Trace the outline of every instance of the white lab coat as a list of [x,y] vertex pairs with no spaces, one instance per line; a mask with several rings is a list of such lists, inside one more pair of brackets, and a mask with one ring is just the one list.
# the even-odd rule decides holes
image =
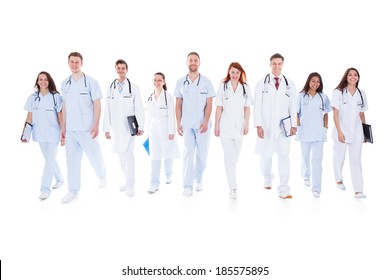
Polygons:
[[153,93],[148,99],[146,109],[148,112],[148,130],[149,140],[150,160],[171,159],[180,157],[180,155],[177,144],[176,139],[172,140],[169,140],[169,134],[175,134],[175,108],[173,96],[166,91],[166,99],[165,99],[164,90],[159,96],[157,100]]
[[112,137],[113,141],[112,150],[115,153],[122,153],[127,151],[132,137],[130,131],[127,118],[128,116],[135,115],[139,126],[139,130],[144,130],[145,118],[144,108],[142,103],[139,86],[131,82],[131,94],[129,91],[129,86],[127,80],[125,80],[123,91],[120,93],[117,85],[118,81],[116,79],[115,83],[115,87],[113,83],[107,90],[103,128],[104,132],[110,132],[112,127]]
[[[261,155],[272,156],[273,152],[276,151],[288,154],[290,142],[290,137],[285,137],[280,122],[284,118],[291,116],[291,127],[297,127],[297,117],[296,94],[296,90],[294,82],[287,78],[288,87],[282,74],[279,77],[279,88],[277,91],[274,82],[274,78],[273,74],[270,74],[270,82],[266,79],[261,79],[256,85],[254,97],[254,126],[256,127],[261,126],[264,131],[264,139],[257,137],[255,152]],[[279,141],[281,137],[287,138]]]

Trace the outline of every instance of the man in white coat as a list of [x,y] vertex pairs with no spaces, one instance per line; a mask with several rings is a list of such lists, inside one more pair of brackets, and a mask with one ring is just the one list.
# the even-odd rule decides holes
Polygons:
[[[120,187],[120,191],[125,191],[128,196],[134,196],[135,172],[135,166],[134,149],[135,137],[131,135],[127,116],[135,116],[139,126],[137,136],[142,135],[144,131],[145,117],[144,109],[141,98],[139,86],[131,82],[126,76],[128,69],[127,63],[124,60],[120,59],[115,62],[115,68],[118,76],[107,89],[106,104],[104,116],[104,122],[103,129],[107,139],[113,138],[113,144],[112,149],[114,153],[118,153],[121,166],[125,179],[124,185]],[[112,137],[111,135],[112,128]]]
[[260,155],[260,165],[264,180],[264,188],[271,189],[273,177],[272,168],[272,157],[275,152],[278,156],[278,164],[280,183],[278,187],[279,197],[285,199],[292,198],[289,185],[290,165],[289,157],[290,143],[291,136],[296,135],[297,120],[296,89],[293,81],[289,80],[281,73],[284,61],[284,57],[276,52],[270,59],[271,73],[259,81],[255,89],[254,108],[254,125],[257,129],[256,146],[255,152]]

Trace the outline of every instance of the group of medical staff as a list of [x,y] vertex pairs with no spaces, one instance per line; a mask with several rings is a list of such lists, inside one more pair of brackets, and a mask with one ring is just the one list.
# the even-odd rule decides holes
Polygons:
[[[271,56],[270,61],[271,72],[258,82],[253,93],[246,81],[246,74],[242,66],[236,62],[230,63],[226,76],[221,82],[216,93],[210,80],[199,73],[200,55],[193,51],[187,55],[188,74],[177,80],[173,96],[168,92],[164,73],[156,72],[153,77],[154,90],[148,98],[144,107],[139,86],[127,78],[128,66],[125,60],[120,59],[115,62],[117,77],[107,88],[103,126],[106,139],[112,139],[112,151],[118,154],[125,181],[119,189],[134,197],[135,171],[134,145],[136,136],[143,135],[144,131],[148,133],[147,146],[151,162],[151,175],[149,193],[153,194],[159,190],[161,166],[164,162],[165,183],[172,183],[173,159],[181,157],[175,135],[183,136],[184,143],[183,160],[183,196],[193,196],[193,187],[198,192],[203,190],[203,178],[208,156],[212,123],[211,118],[213,98],[216,98],[214,134],[220,138],[224,154],[224,163],[231,199],[236,199],[238,186],[236,168],[244,137],[249,132],[250,105],[254,107],[254,124],[257,134],[255,152],[260,155],[260,167],[264,180],[264,189],[273,189],[272,155],[277,154],[279,179],[278,194],[281,199],[292,199],[289,183],[290,171],[289,151],[291,138],[295,135],[301,146],[302,178],[305,185],[310,186],[314,197],[320,197],[321,191],[323,147],[326,140],[329,113],[332,107],[335,126],[333,133],[333,163],[336,185],[340,190],[345,190],[342,173],[346,152],[348,148],[354,198],[364,198],[361,156],[364,139],[362,125],[365,121],[364,113],[368,108],[366,93],[358,87],[360,76],[355,68],[348,68],[333,93],[331,102],[324,92],[321,75],[314,72],[309,75],[303,88],[297,96],[294,82],[282,74],[284,57],[278,53]],[[62,203],[68,203],[77,197],[81,182],[81,160],[84,152],[89,159],[98,179],[100,187],[106,187],[106,171],[98,139],[102,93],[96,80],[82,72],[83,58],[79,52],[71,52],[68,57],[68,65],[72,74],[61,83],[62,97],[59,93],[51,76],[46,72],[39,73],[35,85],[35,92],[28,97],[25,107],[27,112],[26,124],[32,125],[33,140],[39,142],[45,161],[39,197],[43,201],[50,196],[51,188],[56,189],[65,182],[56,160],[58,144],[66,146],[68,192],[62,199]],[[136,133],[132,136],[128,117],[136,118]],[[22,143],[29,140],[22,136]],[[51,185],[54,176],[56,183]]]

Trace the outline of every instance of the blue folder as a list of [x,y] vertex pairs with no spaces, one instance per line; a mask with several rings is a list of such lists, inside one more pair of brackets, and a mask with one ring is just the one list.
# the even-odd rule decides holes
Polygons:
[[150,155],[149,144],[149,137],[144,141],[143,145],[145,149],[148,154],[149,155]]

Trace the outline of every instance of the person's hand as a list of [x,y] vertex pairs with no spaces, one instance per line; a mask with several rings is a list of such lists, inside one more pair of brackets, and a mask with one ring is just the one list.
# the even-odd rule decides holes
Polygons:
[[174,140],[174,134],[169,134],[168,140],[169,139],[170,140]]
[[138,136],[139,136],[143,135],[144,131],[142,130],[138,130],[137,135]]
[[339,142],[344,143],[345,143],[345,136],[341,131],[339,132],[338,133],[338,138]]
[[246,125],[245,128],[244,126],[243,135],[247,135],[249,131],[249,127]]
[[27,140],[25,139],[21,139],[22,144],[23,143],[27,143]]
[[216,137],[219,137],[220,135],[220,130],[219,126],[216,125],[214,128],[214,133]]
[[292,136],[296,135],[297,129],[296,127],[291,127],[290,131],[290,135]]
[[207,132],[208,128],[208,123],[209,122],[205,121],[201,124],[200,129],[200,133],[204,133]]
[[98,125],[94,125],[91,130],[90,133],[90,134],[92,138],[93,139],[94,139],[98,136],[99,132],[99,127]]
[[105,132],[105,135],[106,139],[111,139],[111,137],[110,132]]
[[264,131],[262,127],[260,126],[261,127],[257,127],[257,134],[259,138],[264,139]]
[[183,136],[183,128],[181,124],[177,124],[177,131],[180,136]]

